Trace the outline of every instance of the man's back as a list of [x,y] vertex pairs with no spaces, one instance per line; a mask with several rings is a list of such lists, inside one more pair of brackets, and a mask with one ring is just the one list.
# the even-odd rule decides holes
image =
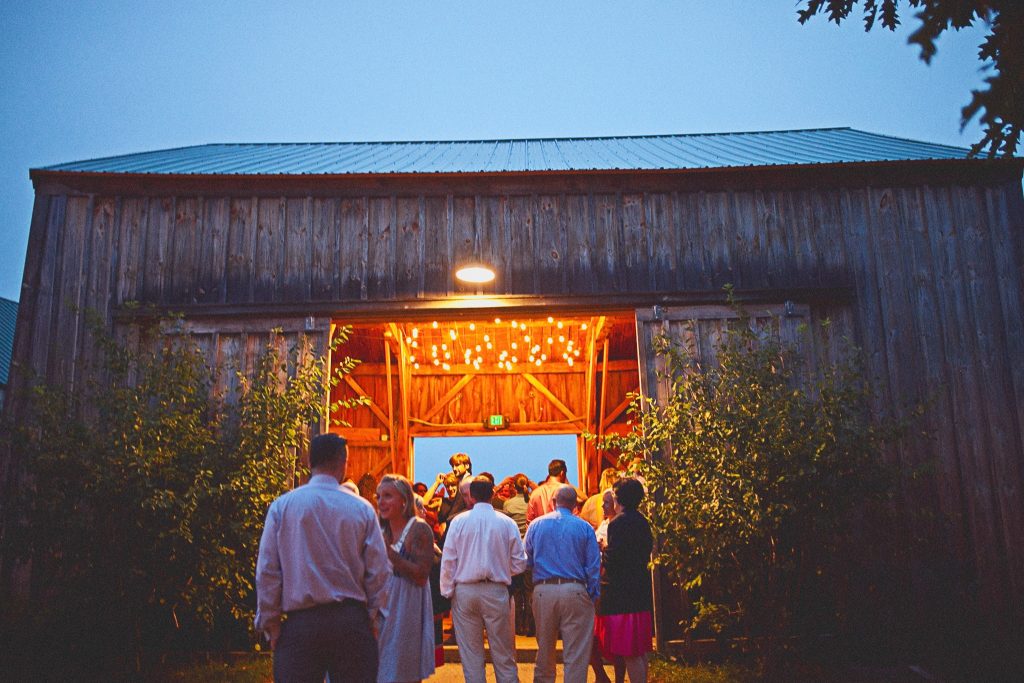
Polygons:
[[382,606],[389,568],[381,532],[372,507],[364,500],[341,490],[335,480],[316,474],[308,483],[282,496],[271,504],[261,545],[263,549],[257,569],[259,606],[257,620],[258,629],[276,589],[280,591],[280,609],[285,612],[350,599],[366,603],[371,613]]
[[530,496],[527,512],[527,521],[531,522],[535,519],[554,510],[554,501],[555,495],[558,489],[565,484],[554,477],[548,479],[534,490]]
[[594,606],[599,590],[600,554],[592,527],[572,513],[577,501],[575,489],[563,485],[555,494],[556,510],[534,520],[528,527],[525,544],[534,579],[533,605],[537,631],[538,647],[535,683],[555,683],[555,644],[560,633],[563,642],[564,680],[568,683],[585,683],[593,636]]
[[513,575],[520,573],[525,569],[525,557],[516,523],[509,517],[494,510],[490,503],[477,503],[474,507],[455,517],[450,524],[441,567],[441,592],[448,595],[456,582],[488,580],[509,584]]

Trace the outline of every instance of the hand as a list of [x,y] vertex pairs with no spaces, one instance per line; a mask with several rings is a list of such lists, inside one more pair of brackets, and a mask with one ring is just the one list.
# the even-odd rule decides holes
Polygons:
[[266,625],[265,632],[268,639],[271,651],[276,650],[276,646],[280,636],[281,630],[281,625],[279,621],[272,621]]

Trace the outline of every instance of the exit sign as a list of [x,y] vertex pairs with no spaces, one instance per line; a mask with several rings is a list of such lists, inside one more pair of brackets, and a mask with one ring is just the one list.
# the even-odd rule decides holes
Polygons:
[[484,423],[485,428],[492,430],[506,429],[509,425],[508,419],[502,415],[490,415]]

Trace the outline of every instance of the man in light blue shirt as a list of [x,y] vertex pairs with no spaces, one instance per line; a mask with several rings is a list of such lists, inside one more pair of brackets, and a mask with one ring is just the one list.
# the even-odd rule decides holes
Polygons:
[[266,634],[274,651],[274,680],[282,682],[323,681],[326,672],[332,680],[375,683],[378,665],[377,646],[370,619],[386,604],[386,588],[390,567],[379,522],[371,505],[338,486],[345,477],[347,453],[345,440],[331,433],[315,437],[310,446],[311,480],[271,503],[260,543],[256,576],[257,608],[255,629]]
[[568,683],[586,683],[593,638],[595,603],[599,595],[600,554],[593,528],[587,522],[573,515],[578,499],[573,486],[565,485],[558,489],[554,496],[555,510],[533,520],[528,527],[525,539],[527,561],[533,572],[534,588],[532,601],[538,645],[534,682],[553,683],[555,679],[555,646],[560,631],[563,644],[564,680]]

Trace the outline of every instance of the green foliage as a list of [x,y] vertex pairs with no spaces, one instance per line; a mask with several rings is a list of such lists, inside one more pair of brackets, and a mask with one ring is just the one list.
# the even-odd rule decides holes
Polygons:
[[687,592],[695,613],[684,626],[690,634],[779,638],[814,619],[813,629],[829,628],[818,612],[831,608],[820,600],[844,568],[839,558],[850,531],[850,514],[866,501],[883,499],[889,487],[889,475],[881,459],[881,445],[893,432],[876,426],[869,413],[868,388],[852,352],[848,363],[807,373],[795,348],[780,342],[772,332],[754,331],[745,317],[727,331],[717,355],[718,366],[702,368],[678,346],[663,336],[655,339],[655,351],[665,363],[661,379],[669,387],[663,402],[634,400],[630,410],[634,426],[629,434],[607,438],[602,446],[619,450],[625,463],[643,454],[645,461],[633,463],[650,486],[647,511],[658,542],[653,562],[666,568],[676,585]]
[[[986,70],[994,73],[984,80],[988,88],[972,91],[972,99],[962,110],[962,128],[977,115],[984,129],[983,139],[972,146],[972,153],[978,155],[987,149],[989,156],[1013,156],[1019,143],[1024,122],[1024,4],[1019,0],[978,0],[954,2],[939,0],[907,0],[906,5],[920,10],[914,17],[921,22],[908,41],[919,46],[921,59],[928,64],[937,52],[937,40],[949,29],[958,30],[983,22],[989,30],[979,48],[978,56]],[[882,27],[893,31],[900,23],[900,0],[803,0],[804,8],[798,11],[798,19],[802,24],[821,12],[837,24],[848,18],[858,4],[862,5],[863,21],[868,32],[880,20]]]
[[[49,623],[68,636],[66,645],[93,659],[110,650],[131,654],[152,646],[208,647],[207,635],[226,624],[250,623],[254,602],[252,594],[259,538],[268,504],[305,474],[299,454],[308,442],[308,425],[327,419],[325,393],[332,382],[325,357],[314,355],[306,344],[286,350],[284,340],[276,330],[249,375],[236,368],[210,368],[193,339],[164,323],[170,331],[139,346],[158,350],[134,353],[97,330],[104,361],[91,377],[104,379],[73,393],[60,387],[36,386],[20,423],[4,425],[4,438],[20,452],[24,483],[5,507],[4,558],[18,558],[31,566],[32,589],[25,608],[41,628]],[[238,380],[237,401],[215,393],[220,378]],[[347,339],[348,330],[341,330],[334,343]],[[350,371],[356,361],[347,360],[341,372]]]

